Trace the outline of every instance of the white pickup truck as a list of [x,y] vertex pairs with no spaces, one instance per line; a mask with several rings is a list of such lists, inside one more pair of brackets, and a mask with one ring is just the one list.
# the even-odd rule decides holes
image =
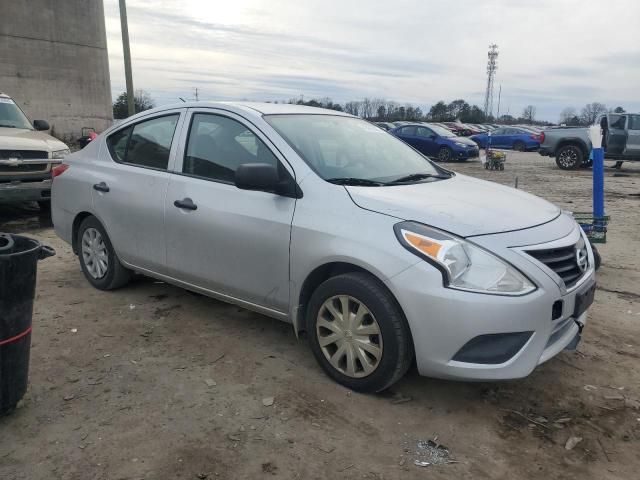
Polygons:
[[24,113],[16,103],[7,95],[0,93],[0,203],[37,201],[41,209],[50,209],[51,181],[51,168],[53,164],[60,163],[69,152],[69,146],[42,131],[49,130],[49,124],[43,120],[36,120],[31,124]]
[[[618,113],[609,113],[598,118],[596,122],[603,128],[603,145],[605,152],[605,159],[617,161],[616,166],[619,167],[623,161],[640,161],[640,114]],[[581,127],[560,127],[545,130],[540,136],[541,140],[539,155],[555,157],[558,167],[565,170],[591,166],[589,155],[592,147],[587,128]]]

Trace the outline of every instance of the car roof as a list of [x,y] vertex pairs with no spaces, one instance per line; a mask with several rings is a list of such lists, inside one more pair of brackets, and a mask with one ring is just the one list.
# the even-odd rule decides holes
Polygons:
[[352,116],[346,113],[334,110],[295,104],[291,104],[279,103],[281,104],[263,102],[229,101],[218,102],[212,101],[199,101],[195,102],[184,102],[161,106],[145,112],[159,112],[172,109],[181,108],[216,108],[229,109],[229,107],[234,107],[241,110],[251,110],[263,115],[280,114],[317,114],[347,116]]

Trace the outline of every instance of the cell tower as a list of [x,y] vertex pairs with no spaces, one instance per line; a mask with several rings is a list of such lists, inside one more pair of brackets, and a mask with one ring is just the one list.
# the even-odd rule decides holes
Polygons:
[[491,44],[488,51],[487,72],[487,83],[485,96],[484,109],[485,116],[488,117],[493,115],[493,95],[494,79],[497,68],[498,46],[495,44]]

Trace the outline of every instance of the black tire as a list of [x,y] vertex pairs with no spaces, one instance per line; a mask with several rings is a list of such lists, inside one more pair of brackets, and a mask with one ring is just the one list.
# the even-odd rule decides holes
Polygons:
[[[306,317],[306,326],[311,349],[316,359],[324,371],[337,382],[354,391],[372,393],[383,391],[402,378],[410,366],[414,355],[410,331],[404,314],[393,296],[377,279],[365,273],[347,273],[328,279],[315,290],[308,305]],[[365,305],[373,315],[379,327],[383,346],[381,358],[372,373],[360,378],[356,378],[346,375],[331,365],[320,347],[317,330],[318,315],[325,301],[336,295],[349,295]]]
[[622,166],[624,162],[622,161],[616,161],[616,162],[613,168],[618,169],[620,169]]
[[[81,224],[78,230],[77,239],[79,261],[84,275],[91,285],[100,290],[111,290],[119,288],[127,284],[131,280],[132,272],[123,266],[120,262],[105,230],[101,223],[94,216],[88,216]],[[104,242],[108,259],[106,272],[101,278],[95,278],[90,274],[82,252],[82,241],[84,233],[88,228],[93,228],[99,232]]]
[[591,244],[592,249],[594,257],[594,266],[595,270],[599,269],[601,265],[601,256],[598,250],[595,245]]
[[504,164],[500,164],[499,169],[500,171],[504,171]]
[[51,208],[51,200],[42,200],[37,202],[40,210],[43,212],[47,213],[50,212]]
[[437,158],[439,162],[448,162],[452,160],[453,158],[453,152],[449,147],[443,146],[438,150],[438,153]]
[[570,170],[580,168],[584,159],[584,155],[579,146],[570,144],[561,147],[556,154],[556,162],[559,168],[563,170]]
[[519,140],[518,140],[514,142],[513,146],[513,150],[517,151],[522,152],[526,151],[526,147],[525,143]]

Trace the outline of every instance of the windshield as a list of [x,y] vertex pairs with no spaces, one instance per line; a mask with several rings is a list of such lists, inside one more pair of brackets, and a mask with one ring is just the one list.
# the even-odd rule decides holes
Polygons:
[[434,132],[440,136],[445,137],[457,137],[454,133],[449,130],[437,125],[429,124],[428,123],[428,127],[434,131]]
[[27,129],[33,129],[29,121],[22,111],[10,98],[0,97],[0,127]]
[[386,183],[417,174],[428,176],[437,176],[447,172],[437,168],[427,159],[400,140],[374,125],[356,118],[327,115],[287,114],[289,115],[266,115],[265,119],[298,153],[313,170],[325,180],[350,179],[354,185],[359,180]]

